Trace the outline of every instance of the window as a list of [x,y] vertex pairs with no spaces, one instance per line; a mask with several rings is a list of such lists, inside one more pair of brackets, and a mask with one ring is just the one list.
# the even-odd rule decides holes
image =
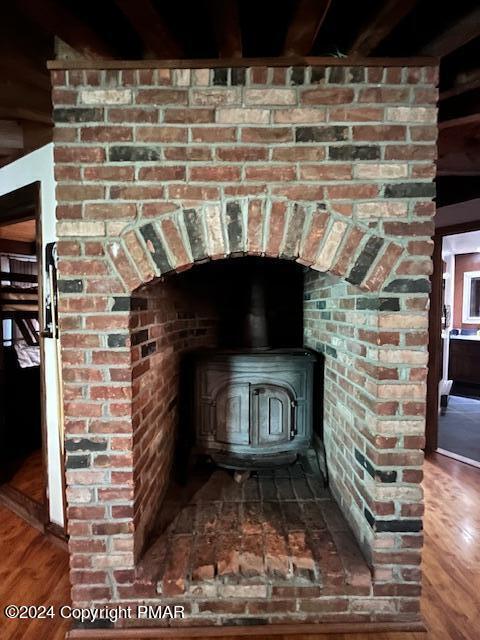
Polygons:
[[464,272],[463,306],[463,322],[466,323],[476,324],[480,323],[480,271]]

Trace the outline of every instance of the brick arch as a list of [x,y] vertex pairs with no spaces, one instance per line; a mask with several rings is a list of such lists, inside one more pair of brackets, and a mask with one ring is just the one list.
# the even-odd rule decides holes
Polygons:
[[245,198],[205,204],[195,208],[180,208],[149,220],[144,218],[126,227],[119,238],[108,242],[108,253],[125,286],[126,292],[130,292],[154,279],[173,272],[179,272],[208,259],[218,259],[241,255],[261,256],[294,260],[317,271],[332,273],[365,291],[378,292],[390,278],[403,250],[400,245],[381,236],[339,211],[324,203],[305,203],[271,199]]

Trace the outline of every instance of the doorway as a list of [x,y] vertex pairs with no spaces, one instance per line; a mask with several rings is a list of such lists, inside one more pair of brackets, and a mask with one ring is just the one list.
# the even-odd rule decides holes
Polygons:
[[427,448],[480,468],[480,221],[460,226],[441,228],[435,237],[434,272],[432,279],[432,291],[430,325],[430,366],[429,395],[430,409],[427,424]]
[[2,501],[38,528],[43,529],[48,520],[46,445],[44,412],[41,337],[40,327],[42,320],[42,258],[39,237],[40,183],[33,183],[0,197],[0,366],[0,431],[1,435],[0,494]]

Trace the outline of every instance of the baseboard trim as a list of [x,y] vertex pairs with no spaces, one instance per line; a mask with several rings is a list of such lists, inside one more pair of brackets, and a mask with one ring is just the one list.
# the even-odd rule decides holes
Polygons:
[[229,627],[221,626],[169,628],[141,628],[117,629],[72,629],[65,636],[66,640],[99,640],[104,638],[117,640],[128,639],[197,638],[209,638],[233,636],[237,637],[241,636],[259,638],[276,635],[343,634],[405,632],[424,632],[428,631],[422,621],[408,622],[332,622],[315,624],[309,623],[301,624],[234,626]]
[[37,502],[17,489],[7,484],[5,484],[0,487],[0,504],[8,508],[35,528],[43,533],[45,529],[46,511],[44,505]]
[[66,534],[64,528],[57,524],[50,521],[45,527],[45,534],[48,539],[54,544],[65,551],[68,551],[68,539]]
[[469,465],[480,469],[480,462],[463,456],[441,448],[437,448],[436,453],[453,459]]

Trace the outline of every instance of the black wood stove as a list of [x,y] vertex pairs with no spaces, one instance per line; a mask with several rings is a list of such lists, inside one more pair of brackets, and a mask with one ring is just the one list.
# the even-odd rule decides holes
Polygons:
[[235,469],[254,469],[292,463],[299,453],[309,448],[312,435],[312,402],[315,353],[303,348],[269,348],[263,285],[258,279],[252,283],[250,311],[246,314],[244,343],[245,347],[237,349],[205,350],[197,353],[195,359],[195,424],[197,452],[208,455],[219,465]]

